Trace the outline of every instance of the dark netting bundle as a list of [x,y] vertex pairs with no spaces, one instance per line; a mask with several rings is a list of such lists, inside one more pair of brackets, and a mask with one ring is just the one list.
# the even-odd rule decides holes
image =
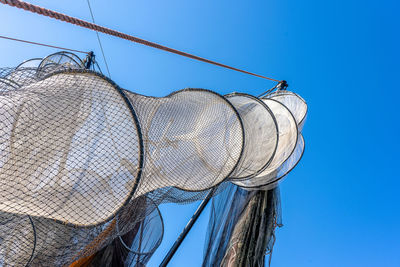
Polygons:
[[307,105],[301,97],[289,91],[277,91],[262,98],[263,102],[271,109],[277,122],[279,131],[279,140],[276,155],[264,170],[251,179],[233,180],[231,181],[240,187],[231,184],[218,195],[212,199],[212,204],[204,252],[203,266],[265,266],[265,255],[269,255],[268,265],[270,264],[272,251],[275,240],[275,228],[281,225],[280,194],[277,186],[279,181],[291,171],[300,160],[304,152],[305,144],[301,133],[307,113]]
[[210,220],[208,225],[207,236],[205,244],[203,266],[264,266],[265,255],[271,253],[274,241],[275,241],[274,233],[275,227],[280,226],[281,216],[279,194],[278,188],[267,190],[249,191],[242,189],[236,185],[230,184],[227,188],[214,198],[211,203],[211,207]]
[[[121,88],[102,74],[84,68],[88,63],[71,53],[59,52],[42,59],[31,59],[14,68],[0,68],[0,266],[100,266],[141,266],[146,264],[163,238],[163,220],[158,208],[161,203],[186,203],[203,199],[211,192],[228,206],[237,207],[235,221],[226,241],[239,239],[239,229],[251,228],[246,215],[243,219],[238,214],[256,214],[264,219],[265,211],[272,211],[268,193],[298,163],[304,151],[304,142],[301,131],[307,112],[307,105],[298,95],[284,90],[278,90],[260,99],[250,95],[237,93],[224,96],[205,89],[184,89],[163,97],[142,96]],[[215,212],[213,221],[223,225],[227,216]],[[223,198],[233,188],[239,192],[240,199]],[[230,251],[228,246],[220,246],[226,249],[226,256]],[[258,229],[271,229],[263,224]]]
[[[162,216],[159,210],[149,198],[145,197],[140,197],[136,205],[146,206],[148,213],[143,210],[143,215],[146,214],[146,216],[141,216],[142,220],[133,223],[131,230],[122,235],[121,234],[105,247],[96,253],[82,258],[75,263],[76,266],[86,266],[90,267],[105,266],[145,266],[148,261],[162,241],[164,228]],[[115,226],[119,231],[119,223],[124,221],[117,220]],[[128,211],[131,213],[136,211]]]

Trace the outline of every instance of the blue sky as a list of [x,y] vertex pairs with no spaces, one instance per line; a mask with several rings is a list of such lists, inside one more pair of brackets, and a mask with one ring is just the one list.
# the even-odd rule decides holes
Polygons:
[[[283,219],[284,227],[277,230],[277,238],[272,261],[273,267],[310,266],[400,266],[400,176],[397,170],[399,163],[399,111],[400,41],[398,12],[400,5],[398,1],[343,0],[329,1],[307,0],[300,1],[288,0],[249,1],[221,0],[186,1],[180,0],[156,1],[118,1],[92,0],[91,4],[98,24],[191,53],[278,79],[287,79],[291,89],[303,96],[309,104],[309,113],[304,132],[306,151],[302,161],[281,185]],[[264,80],[177,56],[105,35],[101,35],[112,78],[121,87],[146,95],[163,96],[175,90],[190,87],[208,88],[222,94],[237,91],[256,95],[275,84]],[[88,51],[93,50],[105,71],[95,33],[85,29],[9,7],[0,5],[1,35],[41,42]],[[167,205],[162,207],[166,224],[166,233],[162,246],[149,265],[156,267],[197,206],[196,203],[188,206]],[[206,209],[170,266],[200,266],[208,213]],[[14,66],[23,60],[53,53],[54,49],[32,46],[0,39],[1,66]],[[85,0],[37,0],[30,2],[90,21],[90,14]]]

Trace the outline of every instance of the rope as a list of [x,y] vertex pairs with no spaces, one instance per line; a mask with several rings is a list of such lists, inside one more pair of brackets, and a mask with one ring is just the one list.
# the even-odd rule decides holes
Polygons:
[[210,60],[201,57],[168,47],[152,42],[136,37],[123,33],[92,23],[79,19],[35,5],[25,2],[18,0],[0,0],[0,3],[6,4],[12,6],[28,11],[53,18],[59,20],[67,22],[75,25],[93,30],[117,37],[148,46],[176,54],[196,60],[211,64],[218,66],[247,74],[261,78],[277,82],[281,82],[275,79],[264,76],[230,66]]
[[[98,31],[96,31],[96,33],[99,44],[102,54],[105,64],[109,77],[111,78],[111,76],[108,65],[103,48],[99,35]],[[95,21],[93,13],[91,7],[90,2],[91,1],[87,0],[87,3],[89,8],[93,23],[95,23]]]
[[37,45],[42,46],[54,48],[62,50],[66,50],[76,52],[88,54],[88,52],[86,52],[78,50],[66,48],[56,46],[40,43],[29,41],[19,39],[3,36],[0,35],[0,38],[16,41],[21,42]]

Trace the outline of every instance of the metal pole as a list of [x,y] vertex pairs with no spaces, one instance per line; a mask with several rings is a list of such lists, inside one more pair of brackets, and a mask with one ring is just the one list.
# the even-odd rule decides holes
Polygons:
[[160,265],[160,267],[166,267],[169,262],[172,258],[179,247],[198,218],[212,197],[215,190],[216,189],[212,189],[207,195],[206,197],[201,203],[181,233],[163,260]]

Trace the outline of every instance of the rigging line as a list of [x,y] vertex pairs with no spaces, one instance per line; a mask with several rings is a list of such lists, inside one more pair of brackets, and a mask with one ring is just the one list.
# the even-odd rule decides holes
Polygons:
[[257,96],[258,98],[266,96],[273,92],[275,89],[279,91],[280,90],[286,90],[288,86],[287,82],[284,80],[281,81],[273,87],[264,92]]
[[[99,44],[102,54],[105,64],[109,77],[111,78],[111,76],[108,65],[103,48],[99,35],[98,31],[96,31],[96,33]],[[90,3],[90,2],[91,1],[87,0],[87,2],[90,12],[93,23],[95,23],[95,21],[94,17]]]
[[66,48],[41,43],[35,42],[19,39],[3,36],[0,35],[0,38],[16,41],[21,42],[32,44],[36,45],[49,47],[58,49],[71,51],[76,52],[82,53],[89,54],[89,52],[86,52],[78,50]]
[[275,90],[281,83],[281,82],[277,84],[273,87],[262,93],[257,96],[259,98],[268,94]]
[[29,11],[38,14],[46,16],[73,24],[110,35],[155,48],[190,58],[196,60],[211,64],[236,71],[276,82],[281,82],[278,80],[257,74],[244,70],[233,67],[207,59],[201,57],[168,47],[152,42],[133,36],[126,34],[92,23],[79,19],[35,5],[23,1],[17,0],[0,0],[0,3],[5,4]]

